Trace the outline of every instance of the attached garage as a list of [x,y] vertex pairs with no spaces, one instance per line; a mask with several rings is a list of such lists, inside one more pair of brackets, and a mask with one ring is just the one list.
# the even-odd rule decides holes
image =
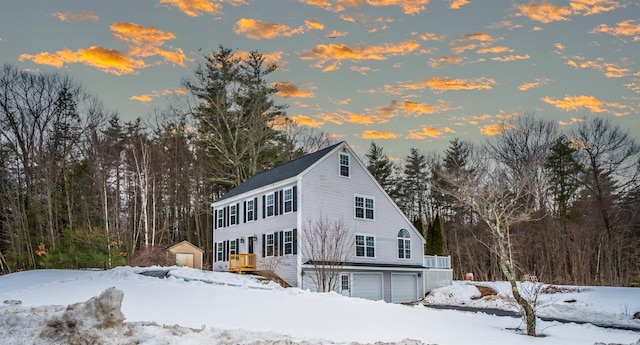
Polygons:
[[351,276],[351,296],[374,300],[379,300],[383,299],[383,277],[382,273],[353,273]]
[[418,274],[402,273],[391,273],[391,298],[393,303],[412,302],[418,300]]

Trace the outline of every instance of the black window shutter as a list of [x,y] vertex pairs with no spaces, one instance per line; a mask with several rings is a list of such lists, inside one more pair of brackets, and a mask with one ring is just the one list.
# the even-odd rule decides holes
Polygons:
[[239,252],[239,246],[240,242],[239,239],[236,239],[235,242],[236,242],[235,249],[236,247],[235,252],[235,254],[238,254]]
[[293,254],[296,255],[297,255],[297,229],[293,229],[292,232],[293,250]]
[[279,204],[280,204],[279,208],[280,212],[279,214],[283,214],[283,208],[284,210],[283,203],[283,192],[281,189],[279,192]]
[[246,199],[243,203],[243,223],[246,223],[247,219],[247,203]]
[[297,211],[297,186],[293,186],[292,190],[293,206],[293,210],[294,212]]
[[278,215],[279,214],[278,207],[279,203],[278,198],[278,191],[274,192],[274,215]]
[[227,241],[222,242],[224,243],[223,245],[224,249],[223,256],[223,261],[228,261],[229,244],[227,239]]
[[265,257],[266,249],[266,238],[265,234],[262,234],[262,257]]
[[229,208],[227,205],[224,209],[224,225],[226,228],[229,224]]
[[257,220],[258,218],[257,213],[258,209],[257,204],[258,206],[258,199],[256,196],[254,199],[254,204],[253,209],[254,213],[253,220]]
[[218,214],[217,209],[214,209],[214,229],[217,229],[218,225]]
[[280,255],[284,255],[284,246],[283,235],[283,231],[280,231],[278,235],[279,246],[280,250]]
[[265,218],[266,216],[266,197],[264,194],[262,197],[262,215],[263,217],[261,218]]
[[240,224],[240,210],[239,203],[240,202],[236,203],[236,214],[235,225]]
[[216,262],[217,262],[217,247],[218,249],[217,243],[219,242],[214,242],[214,256],[213,261]]

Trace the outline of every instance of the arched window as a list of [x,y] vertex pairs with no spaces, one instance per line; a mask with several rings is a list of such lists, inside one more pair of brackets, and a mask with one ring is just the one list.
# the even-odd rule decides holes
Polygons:
[[405,229],[401,229],[398,234],[398,258],[403,259],[411,259],[411,242],[410,235],[409,231]]

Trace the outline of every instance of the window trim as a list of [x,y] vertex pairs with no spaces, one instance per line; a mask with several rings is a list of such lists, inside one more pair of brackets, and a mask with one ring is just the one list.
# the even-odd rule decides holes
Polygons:
[[[358,194],[354,194],[354,218],[364,220],[375,221],[375,198],[373,197]],[[362,206],[359,207],[357,201],[358,198],[362,198]],[[360,207],[362,210],[362,217],[358,217],[358,210]],[[371,201],[373,207],[367,207],[367,201]],[[368,211],[372,212],[371,213],[371,218],[368,217]]]
[[[267,193],[265,199],[265,208],[266,218],[275,216],[275,197],[273,193]],[[271,202],[268,201],[271,200]]]
[[[294,250],[293,245],[293,231],[292,229],[290,230],[285,230],[284,229],[283,234],[282,247],[283,245],[282,251],[284,255],[293,255]],[[289,241],[287,241],[287,235],[291,236],[290,237]],[[287,245],[289,245],[289,248],[287,248]]]
[[233,204],[229,206],[229,226],[239,224],[238,213],[238,208],[236,204]]
[[[358,258],[371,259],[375,259],[377,250],[376,249],[376,236],[372,234],[356,233],[355,236],[355,252],[356,250],[355,257]],[[364,239],[363,245],[359,246],[363,248],[363,255],[358,255],[358,237],[360,236]],[[373,244],[374,245],[370,246],[366,243],[368,239],[373,239]],[[373,252],[373,256],[369,256],[368,248],[372,248]]]
[[[276,256],[275,249],[275,243],[276,237],[275,233],[271,232],[272,233],[266,233],[265,236],[265,251],[264,256],[267,257],[272,257]],[[269,249],[271,246],[271,255],[269,255]],[[269,237],[271,237],[271,244],[269,244]]]
[[224,242],[217,242],[216,245],[216,261],[219,262],[225,261],[224,260]]
[[[411,253],[411,237],[409,231],[403,228],[398,232],[397,239],[397,245],[398,243],[397,251],[397,255],[398,259],[405,260],[412,260]],[[407,236],[403,236],[405,232]],[[402,248],[400,247],[402,243]]]
[[[282,205],[284,214],[293,212],[293,187],[283,189],[282,199],[283,199]],[[287,192],[289,192],[289,197],[287,200]]]
[[256,221],[257,219],[257,206],[254,198],[250,198],[246,200],[247,210],[247,217],[246,222],[252,221]]
[[[344,152],[340,152],[339,154],[338,171],[340,177],[346,178],[350,178],[351,176],[351,161],[350,156],[348,153]],[[343,164],[343,160],[342,159],[344,156],[346,159],[346,164]],[[346,175],[343,174],[343,167],[346,168]]]
[[216,222],[217,228],[224,228],[224,209],[223,207],[216,209]]

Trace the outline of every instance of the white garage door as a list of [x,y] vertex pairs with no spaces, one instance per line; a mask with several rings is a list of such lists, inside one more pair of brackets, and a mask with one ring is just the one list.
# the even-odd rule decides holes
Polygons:
[[351,297],[359,297],[374,300],[379,300],[383,299],[382,288],[382,274],[378,273],[353,273],[352,276]]
[[396,303],[409,302],[415,301],[418,299],[417,294],[417,274],[392,274],[391,277],[392,302]]

